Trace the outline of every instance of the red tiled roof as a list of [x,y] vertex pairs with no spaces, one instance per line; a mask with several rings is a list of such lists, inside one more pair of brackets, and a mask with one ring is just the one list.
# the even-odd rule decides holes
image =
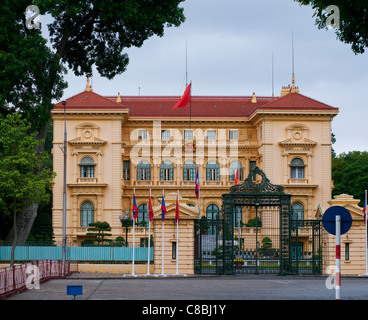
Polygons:
[[[123,109],[127,108],[105,97],[95,93],[91,91],[84,91],[71,97],[66,100],[66,109],[112,109],[116,108]],[[60,109],[64,107],[60,101],[55,105],[55,109]]]
[[339,110],[336,108],[328,105],[308,97],[298,93],[290,93],[286,95],[271,102],[257,108],[264,110],[294,110],[292,111],[301,110]]
[[[102,96],[91,91],[84,91],[66,100],[66,109],[129,109],[129,115],[139,117],[188,117],[190,112],[192,117],[247,117],[257,110],[288,110],[292,111],[303,110],[338,110],[338,109],[305,96],[298,93],[290,93],[282,97],[256,97],[258,102],[252,103],[252,96],[242,96],[238,97],[232,96],[191,96],[191,111],[189,107],[183,108],[172,109],[175,104],[180,98],[179,96],[121,96],[121,103],[116,103],[116,96]],[[60,101],[55,106],[56,110],[64,107]]]
[[[179,96],[164,96],[160,97],[156,96],[148,96],[144,97],[140,96],[122,96],[121,99],[122,100],[121,104],[129,107],[129,116],[146,117],[187,117],[191,113],[191,117],[223,117],[227,116],[236,117],[248,117],[255,106],[260,106],[272,101],[272,98],[268,97],[257,97],[257,103],[251,103],[252,97],[237,97],[215,96],[191,96],[191,111],[189,105],[185,108],[179,108],[172,110],[173,107],[180,98]],[[108,97],[108,99],[115,100],[117,97]]]

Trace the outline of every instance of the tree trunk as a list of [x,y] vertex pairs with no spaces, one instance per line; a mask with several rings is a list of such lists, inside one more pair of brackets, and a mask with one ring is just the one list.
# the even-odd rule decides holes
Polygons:
[[[39,204],[33,204],[24,211],[18,213],[16,218],[14,217],[13,227],[11,229],[5,241],[14,243],[14,239],[16,242],[16,245],[21,246],[25,245],[27,239],[37,215]],[[15,223],[17,226],[16,230],[14,230]],[[17,235],[15,239],[15,234]]]

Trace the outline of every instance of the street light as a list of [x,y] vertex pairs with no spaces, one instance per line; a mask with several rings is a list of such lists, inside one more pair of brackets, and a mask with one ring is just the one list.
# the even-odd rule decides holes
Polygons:
[[67,158],[66,160],[67,152],[67,140],[66,119],[66,101],[64,100],[63,99],[62,104],[64,107],[64,145],[63,149],[64,159],[63,186],[63,226],[62,247],[62,275],[64,278],[65,274],[66,251],[66,164]]
[[125,210],[125,214],[124,215],[120,215],[119,218],[121,222],[123,227],[125,227],[126,231],[125,245],[127,248],[128,244],[128,232],[129,220],[129,210]]

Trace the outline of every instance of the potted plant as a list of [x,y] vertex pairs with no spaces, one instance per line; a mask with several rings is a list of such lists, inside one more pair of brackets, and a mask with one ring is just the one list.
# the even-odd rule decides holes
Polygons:
[[240,269],[242,268],[244,264],[244,260],[240,258],[236,258],[238,259],[234,259],[234,263],[235,269]]

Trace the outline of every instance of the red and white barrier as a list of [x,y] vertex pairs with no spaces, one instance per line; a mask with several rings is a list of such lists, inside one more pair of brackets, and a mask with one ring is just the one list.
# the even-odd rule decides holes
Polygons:
[[[44,282],[51,279],[62,278],[62,261],[56,260],[43,260],[41,261],[37,261],[33,263],[28,263],[20,265],[13,265],[12,267],[8,267],[0,269],[0,299],[4,299],[12,295],[27,289],[27,279],[30,275],[28,273],[31,267],[37,270],[37,277],[39,282]],[[70,261],[66,261],[65,270],[65,274],[66,276],[71,274]]]

